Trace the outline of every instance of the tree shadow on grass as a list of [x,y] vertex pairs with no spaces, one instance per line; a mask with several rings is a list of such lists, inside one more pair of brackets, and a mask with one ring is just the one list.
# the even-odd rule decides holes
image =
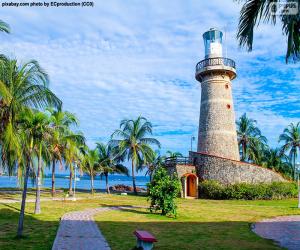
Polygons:
[[14,207],[7,204],[2,204],[9,208],[0,209],[0,249],[3,250],[34,249],[41,250],[51,249],[53,242],[55,238],[57,229],[58,229],[59,221],[48,221],[40,220],[30,214],[26,212],[24,220],[24,229],[22,238],[16,238],[17,229],[19,216],[19,211]]
[[234,250],[241,249],[246,250],[259,249],[263,250],[270,249],[270,250],[281,249],[274,241],[261,238],[252,232],[248,222],[181,222],[171,221],[141,222],[107,221],[97,221],[99,227],[113,250],[125,250],[132,249],[136,243],[136,239],[133,233],[136,230],[146,230],[155,236],[158,241],[155,245],[154,249],[167,250],[173,249],[180,250],[199,250],[231,249]]
[[[151,213],[147,212],[142,212],[135,207],[130,205],[119,211],[126,212],[130,212],[132,216],[127,217],[128,221],[123,220],[127,218],[125,213],[121,220],[112,221],[108,216],[107,219],[96,222],[109,243],[113,250],[126,250],[131,249],[136,245],[136,240],[133,234],[134,230],[145,230],[150,232],[156,237],[158,241],[155,245],[155,249],[173,250],[214,249],[281,249],[273,241],[262,239],[251,231],[251,224],[247,221],[199,222],[191,221],[171,220],[164,218],[160,221],[161,216],[149,218],[140,215],[147,215]],[[50,221],[38,219],[40,216],[25,215],[24,226],[24,234],[25,238],[19,239],[15,238],[19,214],[16,210],[9,207],[0,210],[0,250],[33,249],[51,249],[56,235],[59,224],[59,220]],[[91,226],[91,222],[79,220],[70,220],[70,224],[69,231],[62,235],[68,241],[75,236],[74,245],[68,244],[66,249],[74,250],[78,249],[78,243],[84,244],[82,250],[89,249],[89,244],[94,244],[96,240],[94,236],[89,234],[82,229],[84,225]],[[79,231],[74,229],[79,227]],[[136,213],[137,217],[132,214]],[[102,218],[106,218],[104,214]],[[104,211],[99,213],[105,213]]]

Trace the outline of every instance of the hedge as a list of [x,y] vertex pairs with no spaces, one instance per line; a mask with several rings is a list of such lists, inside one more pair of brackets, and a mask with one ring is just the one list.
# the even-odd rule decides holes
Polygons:
[[296,182],[275,182],[268,184],[252,184],[242,183],[226,185],[222,185],[216,181],[209,180],[211,181],[204,181],[199,184],[199,195],[201,198],[214,199],[243,199],[247,200],[268,199],[279,199],[292,198],[297,197],[298,193],[298,188]]

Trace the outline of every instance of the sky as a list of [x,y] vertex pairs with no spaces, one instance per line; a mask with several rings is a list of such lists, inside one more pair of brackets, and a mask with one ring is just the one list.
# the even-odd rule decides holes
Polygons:
[[251,53],[238,47],[236,36],[239,14],[242,5],[236,1],[228,0],[193,1],[187,0],[178,1],[160,0],[122,0],[100,1],[96,0],[93,8],[75,8],[9,7],[1,8],[1,19],[9,23],[13,32],[9,35],[0,34],[0,51],[23,62],[33,59],[37,59],[50,75],[51,82],[50,87],[62,100],[64,109],[76,114],[81,122],[78,130],[84,132],[89,146],[93,147],[96,141],[108,141],[113,131],[118,128],[121,120],[125,118],[137,118],[140,114],[152,122],[154,135],[162,144],[161,152],[168,150],[181,152],[186,156],[190,148],[191,135],[197,137],[200,101],[200,85],[194,78],[196,63],[204,58],[204,49],[202,34],[211,27],[215,27],[227,33],[224,46],[224,54],[236,61],[238,77],[233,81],[233,91],[234,103],[237,119],[244,113],[255,120],[272,147],[278,147],[278,136],[289,123],[300,121],[299,85],[300,71],[300,63],[285,65],[286,39],[282,34],[280,25],[275,26],[263,24],[255,30],[254,47]]

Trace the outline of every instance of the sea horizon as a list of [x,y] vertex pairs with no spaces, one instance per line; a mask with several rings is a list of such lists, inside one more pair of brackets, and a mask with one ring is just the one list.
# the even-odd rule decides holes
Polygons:
[[[128,186],[132,186],[132,176],[116,175],[109,175],[109,186],[115,186],[113,185],[123,184]],[[0,188],[21,188],[18,184],[17,177],[15,176],[9,176],[3,175],[5,176],[0,176]],[[78,176],[79,180],[77,178],[76,184],[76,188],[81,189],[90,189],[91,187],[90,177],[87,174],[82,176]],[[68,175],[64,174],[56,174],[55,177],[56,177],[55,186],[57,188],[69,188],[69,180]],[[102,179],[99,175],[94,178],[94,189],[105,189],[106,187],[105,179],[103,176]],[[149,176],[136,176],[136,183],[137,187],[146,187],[146,185],[149,181]],[[46,174],[42,180],[42,187],[47,188],[51,188],[51,174]],[[29,179],[28,184],[28,188],[35,188],[36,184]],[[73,185],[74,187],[74,180]]]

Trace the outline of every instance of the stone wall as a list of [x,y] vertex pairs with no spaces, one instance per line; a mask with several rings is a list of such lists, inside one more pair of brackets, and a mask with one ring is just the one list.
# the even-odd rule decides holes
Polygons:
[[198,139],[198,152],[205,152],[210,154],[217,155],[235,160],[239,160],[239,152],[238,150],[234,108],[232,96],[232,86],[229,74],[222,73],[218,71],[217,72],[204,75],[201,82],[201,98],[200,113]]
[[[169,174],[173,174],[176,173],[178,177],[178,178],[181,182],[182,187],[180,196],[182,197],[180,198],[186,198],[186,179],[184,175],[193,173],[196,174],[196,167],[192,165],[183,165],[177,164],[179,165],[175,165],[166,167],[167,170]],[[197,194],[198,192],[198,184],[197,185]],[[197,177],[197,181],[198,183],[198,178]]]
[[197,169],[197,174],[199,178],[199,181],[208,180],[216,180],[223,184],[241,183],[241,182],[254,184],[255,183],[283,182],[287,181],[282,175],[276,172],[266,168],[259,166],[229,159],[217,156],[204,153],[194,152],[190,152],[190,156],[194,160],[194,164]]

